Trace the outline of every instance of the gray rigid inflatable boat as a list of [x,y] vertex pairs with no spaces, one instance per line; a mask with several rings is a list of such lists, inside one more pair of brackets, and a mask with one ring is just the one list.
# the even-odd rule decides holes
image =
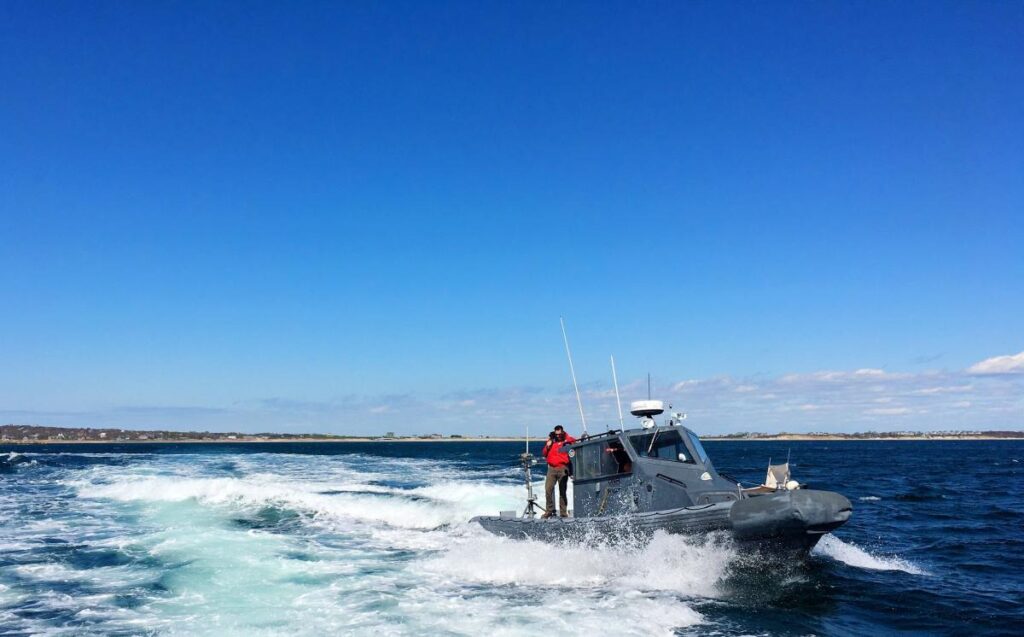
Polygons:
[[695,433],[674,420],[659,426],[650,417],[659,413],[660,401],[639,401],[649,408],[632,410],[644,418],[639,428],[586,437],[572,444],[570,452],[574,471],[573,517],[540,517],[529,476],[532,457],[527,453],[521,457],[527,473],[528,495],[526,510],[519,516],[515,511],[504,511],[496,516],[482,516],[471,519],[492,533],[515,538],[528,538],[546,541],[586,541],[651,534],[658,530],[673,534],[690,535],[727,532],[738,545],[761,550],[805,556],[823,535],[843,525],[853,513],[850,501],[838,493],[802,488],[788,477],[788,464],[770,467],[765,485],[747,489],[717,472]]

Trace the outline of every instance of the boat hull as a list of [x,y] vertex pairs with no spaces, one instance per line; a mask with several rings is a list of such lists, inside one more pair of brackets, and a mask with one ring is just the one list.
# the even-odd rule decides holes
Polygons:
[[844,496],[832,492],[811,490],[777,491],[734,501],[691,507],[610,516],[558,518],[481,516],[471,519],[492,533],[518,539],[531,539],[553,542],[613,541],[618,538],[631,538],[652,534],[657,531],[682,535],[698,535],[716,532],[728,532],[740,546],[765,552],[807,554],[822,536],[844,524],[852,514],[852,505]]

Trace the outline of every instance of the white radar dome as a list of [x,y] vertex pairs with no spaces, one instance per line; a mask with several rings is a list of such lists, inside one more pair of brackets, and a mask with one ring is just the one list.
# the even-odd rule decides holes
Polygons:
[[663,401],[657,400],[639,400],[631,402],[630,407],[630,411],[632,415],[640,417],[648,417],[658,415],[664,413],[664,405]]

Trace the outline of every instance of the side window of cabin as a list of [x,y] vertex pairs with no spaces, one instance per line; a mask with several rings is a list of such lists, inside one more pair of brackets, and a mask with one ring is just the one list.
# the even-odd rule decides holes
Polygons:
[[598,445],[588,445],[576,448],[573,460],[573,471],[575,480],[584,480],[596,477],[600,475],[600,454]]
[[628,463],[628,455],[623,451],[615,454],[614,441],[610,443],[594,443],[576,448],[573,467],[575,480],[584,480],[619,474],[627,471],[627,467],[622,463],[623,457]]
[[647,434],[635,435],[630,437],[630,442],[639,456],[679,462],[695,463],[677,430],[671,430]]

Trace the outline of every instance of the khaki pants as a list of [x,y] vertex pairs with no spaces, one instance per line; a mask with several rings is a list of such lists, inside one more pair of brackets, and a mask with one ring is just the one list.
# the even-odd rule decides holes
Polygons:
[[546,511],[549,515],[554,513],[554,490],[556,482],[559,488],[559,508],[561,516],[567,515],[568,502],[567,497],[568,471],[568,467],[553,467],[549,466],[545,481]]

